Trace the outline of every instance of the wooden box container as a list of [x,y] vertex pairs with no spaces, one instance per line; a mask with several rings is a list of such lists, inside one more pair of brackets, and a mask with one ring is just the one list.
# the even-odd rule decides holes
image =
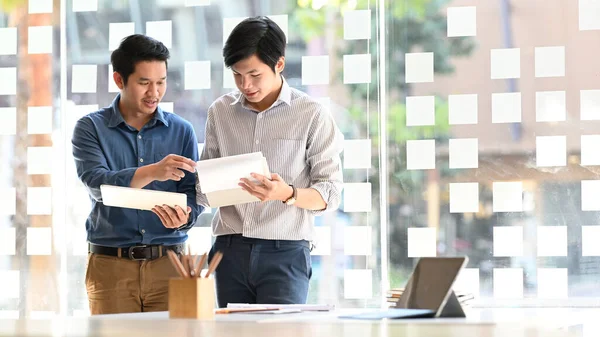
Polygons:
[[213,278],[203,278],[194,277],[190,278],[171,278],[169,281],[169,318],[204,319],[214,319],[215,299],[215,286]]

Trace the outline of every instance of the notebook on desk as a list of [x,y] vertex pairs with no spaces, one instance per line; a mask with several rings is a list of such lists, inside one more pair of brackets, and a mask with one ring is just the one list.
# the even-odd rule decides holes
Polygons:
[[468,261],[468,257],[457,257],[455,258],[421,258],[412,273],[406,286],[395,307],[387,310],[374,311],[351,315],[341,316],[339,318],[375,320],[379,319],[424,318],[447,317],[465,317],[465,314],[452,288],[459,273],[464,267]]

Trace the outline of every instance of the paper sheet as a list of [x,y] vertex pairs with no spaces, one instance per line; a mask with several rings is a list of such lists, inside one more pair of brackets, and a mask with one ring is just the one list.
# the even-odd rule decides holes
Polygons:
[[267,162],[260,151],[252,153],[198,161],[196,167],[202,191],[207,197],[210,207],[214,208],[246,203],[259,201],[259,199],[246,192],[238,185],[241,178],[247,178],[256,183],[259,183],[249,175],[254,172],[270,177],[270,173]]
[[146,210],[152,210],[153,206],[166,204],[172,207],[179,205],[183,210],[187,210],[187,196],[183,193],[168,192],[142,189],[125,187],[108,185],[101,185],[100,187],[102,196],[103,204],[108,206]]

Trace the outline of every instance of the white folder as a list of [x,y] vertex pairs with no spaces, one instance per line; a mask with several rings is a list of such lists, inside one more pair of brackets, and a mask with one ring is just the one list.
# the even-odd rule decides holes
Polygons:
[[145,210],[150,210],[157,205],[167,205],[172,207],[179,206],[185,211],[187,208],[187,198],[186,194],[182,193],[169,192],[143,189],[126,187],[109,185],[101,185],[100,187],[103,205],[109,206]]
[[260,201],[260,200],[244,190],[238,185],[241,178],[246,178],[255,183],[260,184],[257,180],[250,176],[251,173],[258,173],[270,178],[270,173],[267,162],[261,152],[252,153],[225,157],[199,161],[198,160],[196,168],[202,192],[206,195],[211,208],[214,208]]

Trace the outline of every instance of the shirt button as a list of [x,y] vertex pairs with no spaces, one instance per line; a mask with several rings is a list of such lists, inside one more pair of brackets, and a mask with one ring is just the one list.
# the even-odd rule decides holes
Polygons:
[[140,135],[138,135],[138,139],[142,139],[142,136]]
[[261,115],[260,113],[258,116],[259,119],[263,117],[262,113]]
[[258,144],[260,143],[259,140],[256,140],[255,143]]
[[143,163],[143,158],[140,158],[140,162]]
[[145,229],[142,229],[141,232],[143,234],[145,234]]

